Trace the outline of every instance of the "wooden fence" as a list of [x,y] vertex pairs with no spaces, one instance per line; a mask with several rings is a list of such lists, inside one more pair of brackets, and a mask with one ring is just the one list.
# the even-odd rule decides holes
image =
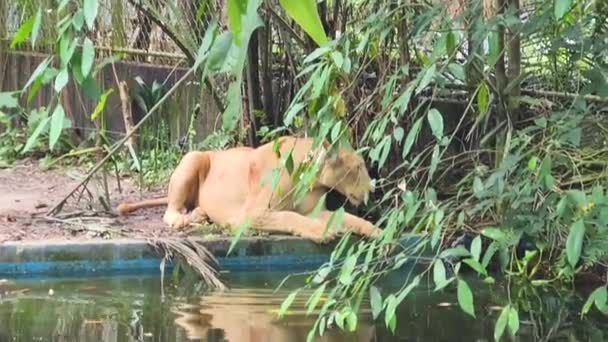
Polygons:
[[[168,66],[129,62],[116,62],[113,68],[110,64],[97,74],[96,80],[101,92],[114,87],[114,91],[108,98],[105,114],[106,128],[113,138],[121,137],[125,133],[117,81],[126,81],[131,94],[137,85],[135,78],[139,76],[147,84],[151,86],[154,81],[162,83],[167,90],[181,77],[186,73],[187,69],[183,67]],[[200,142],[221,122],[218,117],[219,113],[210,95],[206,92],[201,98],[199,81],[191,76],[165,103],[155,114],[155,119],[164,121],[170,126],[170,140],[176,141],[186,134],[190,117],[199,101],[203,99],[195,125],[197,134],[195,141]],[[0,49],[0,91],[12,91],[22,89],[34,70],[46,56],[45,54],[28,52],[8,51]],[[60,100],[72,124],[75,138],[82,139],[99,130],[90,117],[97,103],[88,97],[87,98],[71,79]],[[52,84],[42,88],[28,106],[24,95],[20,105],[29,110],[48,106],[53,94]],[[136,124],[143,114],[131,96],[133,117]]]

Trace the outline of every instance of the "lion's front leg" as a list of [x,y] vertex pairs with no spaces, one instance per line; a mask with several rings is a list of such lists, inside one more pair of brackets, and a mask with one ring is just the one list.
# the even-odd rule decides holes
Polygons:
[[289,211],[266,211],[259,213],[246,215],[245,217],[231,222],[232,227],[242,224],[246,221],[250,221],[250,227],[257,230],[262,231],[288,234],[302,237],[320,243],[330,241],[336,238],[336,233],[329,230],[325,232],[326,225],[323,221],[307,217],[295,212]]
[[191,217],[186,214],[187,211],[195,209],[198,204],[199,189],[203,182],[209,167],[209,156],[207,152],[192,151],[186,154],[182,159],[174,171],[170,179],[168,190],[168,202],[166,211],[163,219],[166,224],[173,228],[184,228],[194,220],[199,218],[195,215]]
[[[355,215],[344,212],[343,228],[356,234],[372,238],[376,238],[381,232],[381,230],[368,221]],[[326,222],[328,222],[332,214],[332,211],[322,211],[319,217]],[[336,227],[332,227],[332,230],[336,231]]]

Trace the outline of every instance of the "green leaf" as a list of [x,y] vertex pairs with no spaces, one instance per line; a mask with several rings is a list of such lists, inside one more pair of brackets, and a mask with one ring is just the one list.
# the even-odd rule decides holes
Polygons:
[[315,0],[279,0],[280,4],[286,12],[295,22],[299,24],[306,33],[320,46],[328,42],[328,39],[326,35],[317,10],[317,4]]
[[510,305],[507,305],[502,309],[500,314],[495,324],[494,333],[494,339],[499,342],[504,333],[505,328],[506,329],[509,318],[510,309]]
[[464,312],[470,315],[475,319],[474,307],[473,296],[469,286],[464,280],[458,278],[457,295],[459,305]]
[[278,314],[279,318],[282,318],[287,312],[287,311],[295,299],[298,293],[299,293],[299,289],[295,290],[289,294],[285,300],[282,303],[279,310]]
[[242,16],[246,13],[247,7],[247,1],[233,0],[228,0],[228,9],[229,27],[235,38],[235,44],[240,47],[240,41],[239,36],[241,31],[242,25]]
[[210,24],[206,30],[200,47],[199,48],[194,65],[195,70],[202,63],[204,59],[208,57],[210,49],[213,45],[217,28],[217,20],[213,20]]
[[508,238],[507,234],[505,232],[498,228],[484,228],[481,233],[485,236],[500,243],[505,242]]
[[216,71],[220,70],[226,61],[229,52],[232,45],[233,38],[233,34],[230,32],[223,32],[214,42],[212,46],[209,51],[207,59],[207,68],[211,71]]
[[569,10],[571,8],[572,0],[555,0],[554,3],[554,16],[556,20],[561,20],[564,16]]
[[385,304],[386,308],[385,313],[385,325],[389,328],[391,324],[391,320],[395,319],[395,311],[398,304],[397,299],[393,294],[390,294],[385,300]]
[[431,163],[429,169],[429,177],[433,177],[432,176],[436,170],[439,164],[439,162],[440,150],[439,145],[435,145],[431,156]]
[[284,118],[284,123],[286,126],[290,126],[292,124],[293,120],[298,113],[306,106],[304,103],[297,103],[292,106],[286,114]]
[[509,333],[510,331],[511,336],[515,336],[519,330],[520,323],[517,309],[511,306],[509,314],[508,323]]
[[70,40],[68,34],[61,37],[59,44],[59,55],[61,63],[61,67],[66,67],[69,63],[74,53],[77,46],[78,40],[77,38]]
[[477,176],[475,176],[473,183],[473,192],[475,196],[475,197],[480,198],[482,197],[484,189],[484,186],[482,180]]
[[461,81],[465,81],[466,79],[466,75],[465,70],[463,66],[455,63],[452,63],[448,64],[447,68],[452,75],[457,79]]
[[64,108],[60,105],[62,104],[58,104],[55,109],[51,117],[49,136],[49,146],[52,151],[58,141],[61,135],[63,129],[63,125],[65,116]]
[[324,266],[318,270],[315,276],[312,281],[314,282],[312,283],[318,284],[324,281],[327,276],[330,272],[331,271],[331,267],[329,266]]
[[327,193],[324,193],[318,201],[310,215],[312,218],[316,218],[320,216],[319,215],[322,209],[325,208],[325,204]]
[[135,168],[136,171],[137,169],[137,172],[141,172],[141,163],[138,157],[133,145],[131,144],[126,144],[127,147],[130,155],[133,160]]
[[481,236],[479,235],[473,239],[470,249],[471,250],[471,254],[474,260],[479,261],[481,253],[482,245]]
[[377,287],[372,285],[370,288],[370,304],[372,311],[372,315],[374,320],[379,316],[381,312],[383,307],[382,302],[382,298],[380,292]]
[[447,34],[446,39],[446,47],[447,57],[450,58],[454,56],[455,55],[456,45],[456,38],[453,32],[453,31],[450,30]]
[[469,266],[479,274],[482,275],[487,275],[487,271],[480,262],[474,259],[470,258],[463,260],[463,263],[467,264]]
[[340,207],[339,209],[334,211],[331,215],[329,219],[325,228],[326,232],[327,231],[333,227],[334,230],[337,231],[341,230],[344,220],[344,214],[345,212],[344,207]]
[[315,309],[323,294],[325,290],[326,284],[326,282],[319,287],[314,292],[309,299],[307,303],[307,310],[306,314],[309,315]]
[[416,275],[410,284],[400,292],[397,298],[397,303],[401,303],[414,288],[419,285],[420,279],[420,275]]
[[491,66],[494,66],[498,59],[498,58],[500,51],[500,46],[499,37],[497,32],[491,31],[488,35],[488,40],[489,46],[488,51],[487,64]]
[[587,200],[585,192],[578,190],[569,190],[565,192],[567,193],[566,194],[571,203],[576,204],[579,208],[584,206],[587,204]]
[[82,92],[88,97],[93,100],[98,101],[100,98],[101,94],[101,90],[100,90],[96,80],[92,77],[88,77],[82,81],[81,86]]
[[428,112],[427,117],[427,119],[430,125],[432,132],[433,135],[439,142],[443,136],[443,119],[441,114],[437,109],[433,108]]
[[[320,318],[319,322],[319,332],[320,336],[323,336],[324,332],[326,328],[326,317],[324,316]],[[341,320],[337,317],[336,316],[336,321],[338,322]]]
[[41,7],[39,7],[35,16],[35,17],[34,21],[32,25],[31,40],[31,41],[33,48],[36,44],[37,39],[39,35],[42,22],[42,11]]
[[401,127],[396,127],[394,131],[393,132],[393,136],[397,143],[400,143],[404,136],[404,129]]
[[590,294],[581,311],[581,315],[586,315],[589,311],[591,307],[594,303],[599,310],[605,313],[607,308],[608,302],[608,290],[605,286],[601,286],[597,288]]
[[30,85],[36,81],[44,74],[53,58],[53,57],[50,56],[46,58],[39,64],[30,77],[23,88],[24,92]]
[[63,68],[58,74],[55,79],[54,87],[55,91],[59,93],[65,87],[68,82],[69,78],[68,70],[67,68]]
[[333,127],[331,131],[331,140],[332,142],[336,142],[338,140],[341,130],[341,121],[337,121]]
[[530,158],[528,162],[528,170],[531,171],[535,171],[537,167],[538,161],[538,157],[534,156]]
[[[338,310],[335,314],[334,318],[336,325],[337,326],[341,329],[343,330],[344,328],[344,318],[343,312],[339,311]],[[323,332],[324,331],[320,331],[321,336]]]
[[408,155],[411,150],[412,147],[416,140],[421,128],[422,121],[423,117],[420,117],[412,126],[405,140],[402,153],[402,158],[404,158]]
[[236,226],[236,234],[232,240],[229,248],[227,253],[225,254],[229,255],[236,246],[241,236],[247,231],[251,228],[252,223],[250,219],[247,219],[243,222],[242,222]]
[[50,117],[46,117],[42,120],[41,120],[37,127],[29,137],[24,148],[23,147],[22,153],[25,153],[31,150],[31,148],[35,145],[38,140],[39,136],[46,130],[49,120],[50,122]]
[[357,256],[358,255],[354,254],[348,257],[343,265],[339,278],[339,282],[345,285],[349,285],[352,283],[354,275],[353,272],[356,265],[357,260]]
[[439,256],[440,258],[445,259],[453,257],[459,258],[457,257],[465,257],[470,256],[470,252],[462,246],[459,246],[447,249],[446,249],[441,252]]
[[98,0],[84,0],[83,6],[84,18],[86,23],[90,30],[93,30],[94,26],[94,23],[97,16],[98,10]]
[[33,27],[36,20],[36,15],[33,15],[21,25],[15,34],[9,48],[14,49],[20,44],[26,41],[28,37],[32,34]]
[[436,73],[436,64],[432,64],[428,69],[426,69],[421,79],[421,80],[416,89],[415,94],[418,94],[426,88],[434,78]]
[[228,104],[222,116],[222,128],[228,132],[232,132],[237,126],[242,110],[241,90],[240,83],[242,83],[238,80],[231,83],[229,87],[227,92]]
[[16,108],[18,105],[18,101],[16,97],[14,96],[19,94],[18,90],[17,92],[0,92],[0,109],[5,108]]
[[442,261],[438,259],[434,262],[433,269],[433,280],[435,284],[435,288],[434,291],[437,291],[443,288],[449,283],[446,278],[446,272],[445,267]]
[[353,332],[356,330],[357,326],[357,317],[355,313],[351,310],[350,309],[348,313],[345,317],[345,318],[347,325],[348,331]]
[[383,138],[382,145],[381,143],[382,148],[381,153],[379,157],[378,164],[380,168],[383,166],[387,159],[390,151],[391,145],[392,140],[391,140],[390,136],[386,136]]
[[86,36],[82,48],[82,54],[81,71],[84,78],[88,77],[89,74],[92,69],[94,63],[95,57],[95,48],[92,41]]
[[397,307],[406,297],[410,293],[412,289],[419,285],[420,280],[420,276],[418,275],[401,291],[397,297],[392,294],[387,297],[385,303],[386,308],[385,313],[385,323],[387,327],[394,331],[396,320],[395,311]]
[[84,25],[85,20],[83,12],[83,11],[81,8],[77,10],[73,17],[72,24],[72,26],[77,30],[75,31],[80,31]]
[[402,114],[406,112],[408,108],[411,98],[413,90],[413,86],[408,86],[404,92],[394,101],[394,107],[398,108],[399,109],[399,113]]
[[584,220],[580,219],[572,224],[566,243],[566,251],[568,262],[574,269],[580,258],[582,249],[585,232],[585,226],[583,221]]
[[479,115],[482,117],[487,113],[489,106],[489,90],[485,82],[480,85],[480,88],[477,94],[477,102],[479,111]]
[[333,61],[336,65],[338,68],[342,68],[342,66],[344,62],[344,58],[342,54],[338,51],[333,51],[330,55]]
[[491,260],[495,254],[498,250],[498,242],[494,241],[492,241],[488,247],[481,262],[481,264],[484,268],[485,270],[489,264]]
[[61,0],[61,1],[58,6],[57,9],[58,12],[61,12],[69,2],[71,0]]
[[99,102],[91,115],[91,121],[95,121],[98,117],[105,109],[107,101],[109,95],[113,93],[114,90],[112,87],[102,94]]

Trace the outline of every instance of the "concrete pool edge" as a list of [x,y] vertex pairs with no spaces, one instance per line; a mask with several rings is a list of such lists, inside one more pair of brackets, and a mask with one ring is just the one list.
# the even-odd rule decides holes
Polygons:
[[[79,276],[148,273],[159,273],[163,252],[150,244],[150,240],[122,238],[107,240],[64,240],[7,242],[0,245],[0,278],[32,277],[41,276]],[[322,245],[300,238],[289,236],[274,236],[270,237],[255,237],[241,238],[231,253],[227,255],[231,242],[231,238],[218,238],[208,239],[198,238],[192,239],[204,245],[216,258],[222,271],[294,270],[298,271],[315,269],[327,261],[336,242]],[[420,238],[416,236],[409,236],[402,239],[402,243],[412,244]],[[169,271],[173,265],[167,262],[165,271]]]

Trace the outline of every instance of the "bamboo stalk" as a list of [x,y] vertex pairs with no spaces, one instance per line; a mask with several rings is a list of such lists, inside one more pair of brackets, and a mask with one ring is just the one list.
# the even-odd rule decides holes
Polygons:
[[[123,81],[120,81],[118,86],[119,88],[119,93],[121,101],[121,106],[125,128],[125,131],[127,134],[133,130],[134,124],[130,99],[128,92],[127,82]],[[135,152],[137,146],[135,142],[135,136],[132,134],[126,142],[127,146],[128,144]]]

